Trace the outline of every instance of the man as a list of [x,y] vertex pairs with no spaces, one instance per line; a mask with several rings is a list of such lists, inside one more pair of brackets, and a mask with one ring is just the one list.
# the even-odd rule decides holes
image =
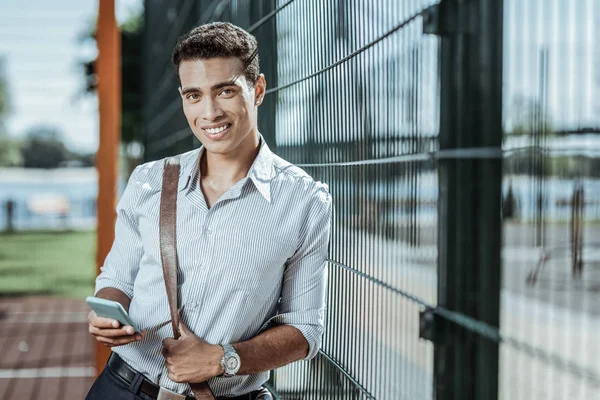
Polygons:
[[326,260],[330,229],[331,201],[326,185],[314,181],[304,171],[273,155],[257,130],[257,112],[265,94],[266,82],[259,70],[256,39],[245,30],[228,23],[212,23],[195,28],[180,39],[173,52],[173,62],[177,70],[184,113],[193,132],[203,145],[201,149],[182,154],[177,203],[177,246],[179,266],[178,286],[182,337],[173,339],[159,247],[159,209],[164,161],[151,162],[136,168],[118,205],[115,241],[96,282],[96,296],[121,302],[141,331],[135,334],[130,326],[119,326],[117,321],[89,314],[89,330],[96,340],[114,349],[109,363],[88,394],[88,399],[111,399],[152,398],[159,386],[183,395],[191,395],[189,383],[207,382],[217,398],[254,399],[269,375],[268,371],[297,360],[314,358],[318,351],[323,331],[326,281]]

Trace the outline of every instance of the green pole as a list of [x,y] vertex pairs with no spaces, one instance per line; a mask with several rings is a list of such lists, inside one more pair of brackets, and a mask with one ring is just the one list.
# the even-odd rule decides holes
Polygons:
[[[425,16],[425,32],[441,35],[441,69],[440,150],[467,148],[493,148],[499,150],[485,156],[475,151],[468,157],[440,158],[439,163],[438,248],[438,305],[470,316],[493,326],[499,326],[502,226],[501,213],[502,161],[501,155],[502,137],[502,40],[503,0],[443,0],[429,16]],[[499,344],[467,329],[443,321],[440,339],[434,345],[434,380],[436,400],[480,399],[493,400],[498,398],[498,380]]]

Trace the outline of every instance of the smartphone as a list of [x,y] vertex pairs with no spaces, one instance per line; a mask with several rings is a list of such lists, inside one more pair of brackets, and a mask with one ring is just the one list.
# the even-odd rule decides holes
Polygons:
[[91,296],[86,298],[87,304],[93,309],[98,316],[108,318],[114,319],[120,322],[122,326],[132,326],[137,333],[139,330],[133,322],[127,312],[119,302],[114,301]]

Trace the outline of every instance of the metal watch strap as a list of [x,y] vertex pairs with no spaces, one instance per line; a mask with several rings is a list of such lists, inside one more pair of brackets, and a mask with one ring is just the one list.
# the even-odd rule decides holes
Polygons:
[[236,352],[235,348],[230,344],[221,344],[226,354],[230,352]]
[[[177,197],[180,169],[180,160],[179,156],[176,156],[165,159],[162,184],[162,190],[160,204],[159,229],[161,258],[172,322],[174,339],[178,339],[180,335],[179,328],[179,319],[177,285],[177,270],[178,266],[177,257],[176,234],[176,221]],[[196,400],[214,400],[216,399],[206,381],[201,383],[189,383]]]
[[233,354],[237,356],[238,362],[238,371],[239,369],[239,361],[240,363],[239,356],[236,350],[235,349],[231,344],[227,343],[225,344],[220,344],[224,351],[224,355],[221,362],[222,368],[223,368],[224,376],[228,377],[235,376],[235,373],[227,373],[226,363],[226,359],[232,355],[230,354]]

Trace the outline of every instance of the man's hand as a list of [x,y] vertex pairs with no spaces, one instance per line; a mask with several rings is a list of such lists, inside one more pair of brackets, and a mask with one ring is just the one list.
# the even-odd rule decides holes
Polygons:
[[97,341],[108,347],[118,346],[137,341],[138,340],[142,340],[145,332],[134,334],[134,328],[130,326],[121,326],[118,320],[97,316],[93,310],[88,314],[89,332],[95,337]]
[[224,354],[223,350],[220,345],[211,344],[193,334],[181,320],[179,328],[181,336],[178,340],[170,338],[163,340],[163,346],[162,353],[165,358],[169,379],[178,383],[195,383],[204,382],[211,378],[222,374],[222,370],[220,362]]

